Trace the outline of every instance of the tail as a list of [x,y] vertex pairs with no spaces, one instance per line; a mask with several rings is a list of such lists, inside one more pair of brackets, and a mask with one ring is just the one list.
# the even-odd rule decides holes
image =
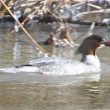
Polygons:
[[39,68],[35,66],[31,66],[23,65],[24,66],[19,66],[7,68],[0,68],[0,72],[9,73],[14,73],[17,74],[15,73],[25,72],[23,73],[27,72],[25,73],[30,72],[28,73],[33,72],[38,72]]
[[0,68],[0,72],[7,73],[16,73],[16,69],[13,67],[11,68]]

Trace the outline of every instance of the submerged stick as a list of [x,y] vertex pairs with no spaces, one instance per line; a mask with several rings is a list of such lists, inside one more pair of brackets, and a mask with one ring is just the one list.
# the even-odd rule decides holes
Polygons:
[[22,25],[18,20],[9,9],[6,4],[5,4],[3,0],[0,0],[1,2],[10,14],[15,20],[19,25],[21,28],[32,42],[33,42],[36,47],[44,53],[49,54],[47,55],[51,56],[51,54],[39,45],[33,38]]

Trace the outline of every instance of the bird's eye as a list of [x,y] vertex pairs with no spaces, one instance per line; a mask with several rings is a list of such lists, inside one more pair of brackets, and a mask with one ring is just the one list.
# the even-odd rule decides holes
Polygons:
[[98,42],[101,44],[104,44],[105,40],[104,38]]

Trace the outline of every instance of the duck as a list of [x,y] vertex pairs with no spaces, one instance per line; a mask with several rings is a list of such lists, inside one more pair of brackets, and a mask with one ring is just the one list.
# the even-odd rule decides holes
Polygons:
[[45,45],[55,45],[56,46],[57,45],[56,41],[57,39],[53,36],[55,35],[52,31],[49,36],[49,38],[47,38],[45,42],[42,43]]
[[39,44],[50,45],[52,45],[57,47],[60,46],[67,46],[68,45],[72,47],[78,46],[80,44],[77,44],[73,41],[72,40],[70,36],[70,32],[74,31],[72,30],[74,29],[64,29],[60,30],[61,32],[58,39],[56,36],[56,32],[50,32],[49,38],[46,38],[48,39],[44,42]]
[[80,54],[82,55],[81,60],[77,61],[78,60],[69,59],[55,56],[40,58],[37,59],[29,62],[26,64],[18,66],[7,68],[1,68],[0,71],[4,72],[13,73],[28,73],[33,73],[33,72],[37,74],[37,73],[49,75],[56,75],[54,76],[63,75],[77,75],[85,73],[99,73],[101,70],[101,66],[100,61],[96,54],[96,51],[101,45],[110,46],[110,40],[109,42],[105,40],[102,36],[98,35],[92,35],[84,39],[80,46],[76,49],[75,54]]

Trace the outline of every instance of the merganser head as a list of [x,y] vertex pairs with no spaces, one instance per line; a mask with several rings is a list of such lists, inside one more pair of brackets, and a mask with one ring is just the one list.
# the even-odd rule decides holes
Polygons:
[[94,35],[90,36],[83,40],[83,42],[76,51],[76,54],[80,53],[84,55],[95,55],[96,49],[102,45],[100,44],[104,44],[105,43],[105,39],[99,35]]
[[50,33],[50,37],[44,42],[44,45],[54,45],[54,38],[53,40],[54,36],[54,33]]

